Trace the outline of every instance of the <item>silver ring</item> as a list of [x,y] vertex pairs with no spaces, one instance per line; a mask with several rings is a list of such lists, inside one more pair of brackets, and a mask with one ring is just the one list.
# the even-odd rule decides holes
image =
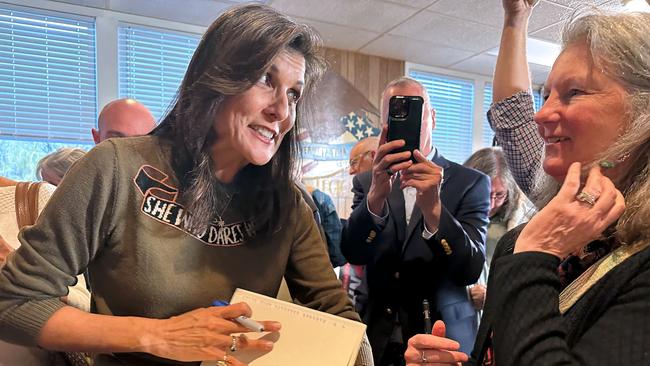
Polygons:
[[[233,335],[231,335],[232,339],[232,342],[229,349],[231,350],[229,351],[233,353],[236,352],[238,350],[237,343],[237,336]],[[225,358],[224,361],[226,361]]]
[[421,351],[421,359],[422,363],[428,363],[428,361],[425,355],[425,351]]
[[394,173],[391,169],[390,167],[386,169],[385,172],[390,176],[392,176]]
[[576,200],[580,201],[581,202],[586,203],[591,206],[594,206],[596,202],[598,197],[593,194],[590,193],[583,190],[578,194],[576,196]]

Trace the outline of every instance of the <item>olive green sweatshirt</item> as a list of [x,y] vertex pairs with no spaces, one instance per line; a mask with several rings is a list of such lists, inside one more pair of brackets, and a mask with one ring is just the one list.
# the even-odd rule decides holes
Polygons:
[[[22,231],[19,237],[22,245],[0,273],[0,339],[33,346],[39,332],[50,316],[64,305],[57,299],[67,293],[67,287],[75,283],[75,276],[88,269],[92,285],[93,312],[110,315],[165,318],[210,305],[214,299],[229,299],[237,287],[275,297],[284,275],[293,296],[305,306],[359,321],[331,268],[326,249],[309,209],[296,191],[295,198],[281,207],[291,212],[287,226],[269,237],[254,236],[254,223],[238,216],[231,204],[215,216],[215,222],[203,235],[192,236],[183,229],[184,208],[178,202],[178,183],[169,164],[174,152],[168,141],[155,136],[107,140],[93,149],[72,168],[47,205],[35,225]],[[164,360],[146,361],[137,355],[102,355],[96,364],[112,364],[119,358],[125,364],[155,364]]]

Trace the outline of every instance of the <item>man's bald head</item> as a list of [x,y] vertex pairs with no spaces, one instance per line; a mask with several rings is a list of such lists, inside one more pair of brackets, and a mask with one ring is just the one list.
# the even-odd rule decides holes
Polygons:
[[126,98],[116,100],[109,103],[101,110],[98,120],[98,130],[92,129],[93,140],[97,144],[109,138],[138,136],[145,135],[151,131],[155,126],[155,121],[150,111],[141,103],[133,99]]
[[375,136],[371,136],[361,140],[354,145],[350,152],[350,160],[349,175],[355,175],[372,169],[372,164],[377,146],[378,148],[379,138]]

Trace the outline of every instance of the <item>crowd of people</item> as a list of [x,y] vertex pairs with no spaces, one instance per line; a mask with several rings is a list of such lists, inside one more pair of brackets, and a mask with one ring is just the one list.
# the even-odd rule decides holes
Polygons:
[[[242,366],[237,350],[273,351],[274,342],[237,335],[250,331],[232,319],[255,316],[246,302],[212,307],[214,299],[230,299],[236,287],[275,297],[281,292],[304,306],[367,324],[355,365],[402,366],[427,365],[637,365],[650,364],[650,203],[650,14],[593,12],[574,15],[564,28],[562,49],[544,85],[544,105],[535,113],[526,54],[528,25],[536,0],[503,0],[504,20],[488,118],[495,133],[495,146],[478,150],[462,165],[447,159],[434,143],[436,114],[424,84],[405,76],[387,83],[380,98],[381,135],[359,141],[350,151],[349,168],[354,194],[351,216],[340,219],[328,194],[301,183],[300,126],[311,117],[312,95],[326,69],[319,34],[266,5],[240,5],[225,11],[206,31],[191,60],[173,104],[157,125],[147,107],[132,99],[120,99],[105,105],[91,134],[97,146],[89,151],[63,148],[41,159],[36,170],[40,183],[0,179],[0,365],[140,365],[197,364],[206,359],[221,366]],[[419,148],[403,152],[404,140],[387,140],[389,99],[395,96],[417,96],[423,100]],[[282,324],[271,319],[259,320],[267,332],[281,331]]]

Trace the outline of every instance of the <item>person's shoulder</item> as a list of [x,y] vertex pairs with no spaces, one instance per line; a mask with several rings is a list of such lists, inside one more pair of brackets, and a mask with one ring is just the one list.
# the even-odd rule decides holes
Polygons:
[[492,259],[492,264],[499,258],[512,255],[514,251],[514,247],[518,238],[522,231],[528,223],[524,223],[506,232],[498,241],[493,254]]
[[353,179],[353,181],[355,181],[360,184],[365,186],[370,184],[372,180],[372,170],[368,170],[370,171],[363,172],[356,175]]
[[490,178],[485,174],[477,170],[469,168],[457,163],[452,161],[448,161],[448,166],[446,170],[445,177],[454,176],[462,180],[466,184],[475,188],[488,189],[489,191],[490,182]]
[[318,189],[314,189],[311,193],[313,198],[317,203],[321,204],[328,203],[333,201],[330,195]]
[[477,170],[470,168],[466,167],[462,165],[452,161],[448,161],[449,163],[449,168],[447,169],[453,169],[454,171],[476,180],[477,179],[489,179],[487,175]]
[[641,246],[636,253],[632,255],[629,261],[629,266],[632,268],[640,267],[636,272],[643,272],[646,277],[650,278],[650,242],[646,241],[643,243],[635,244]]
[[118,153],[123,152],[144,151],[164,148],[171,143],[162,137],[153,135],[143,135],[145,136],[122,137],[108,139],[97,145],[96,149],[102,146],[110,144]]
[[294,181],[290,188],[290,198],[292,203],[294,207],[299,207],[303,202],[313,211],[317,210],[314,200],[312,196],[307,189],[302,183]]
[[493,256],[493,262],[496,258],[504,256],[513,254],[515,244],[517,239],[521,232],[528,223],[525,223],[518,226],[507,232],[499,240],[495,249]]
[[328,198],[330,198],[325,193],[317,189],[313,189],[312,191],[311,189],[311,196],[314,201],[316,205],[321,206],[326,203]]
[[173,145],[171,141],[163,137],[152,135],[145,135],[145,136],[114,138],[104,141],[92,149],[90,153],[97,153],[103,156],[109,154],[116,160],[116,164],[123,167],[150,165],[163,172],[168,175],[174,175],[171,166],[172,157],[174,156]]

